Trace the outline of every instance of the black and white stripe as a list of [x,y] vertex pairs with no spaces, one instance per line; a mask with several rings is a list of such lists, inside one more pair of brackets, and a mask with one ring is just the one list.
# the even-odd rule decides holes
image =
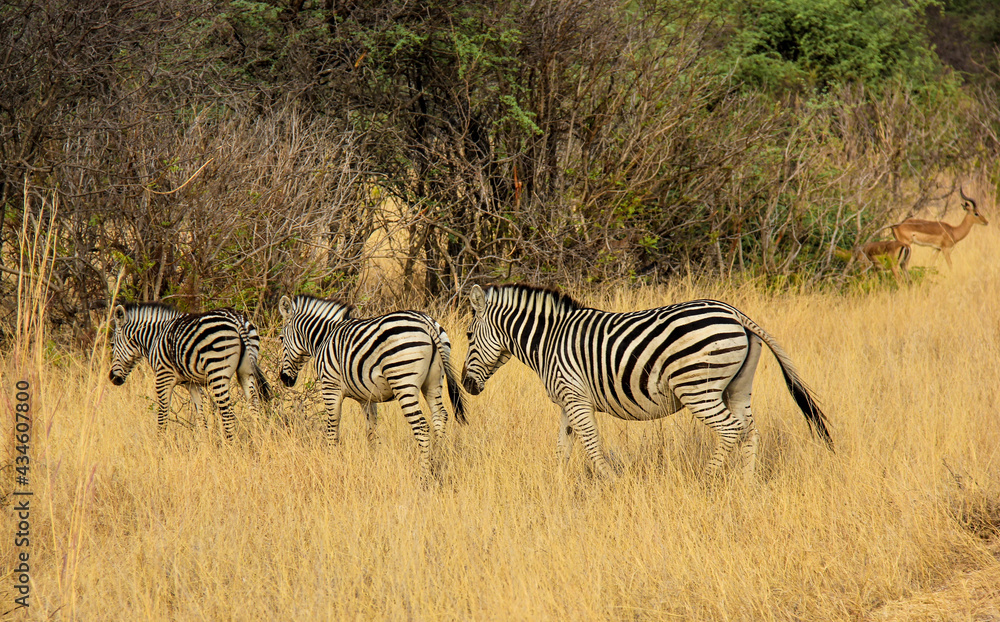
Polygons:
[[420,407],[419,394],[423,394],[430,408],[435,440],[442,439],[448,415],[442,402],[445,382],[459,423],[466,423],[460,388],[452,373],[450,363],[450,341],[441,326],[426,314],[414,311],[402,311],[368,319],[354,319],[352,306],[340,302],[300,295],[292,299],[282,297],[279,307],[284,323],[281,333],[282,348],[281,379],[286,386],[293,386],[306,360],[313,356],[327,414],[326,440],[332,445],[338,442],[342,404],[345,397],[356,400],[364,409],[368,423],[368,439],[374,441],[377,422],[377,403],[397,399],[418,443],[423,474],[430,475],[430,440],[428,420]]
[[491,375],[513,355],[539,374],[551,399],[563,409],[558,448],[568,458],[574,434],[580,436],[599,474],[612,474],[601,445],[593,414],[599,410],[627,420],[650,420],[668,416],[685,406],[721,437],[707,472],[714,476],[734,446],[742,445],[745,474],[753,476],[759,438],[751,412],[751,389],[763,342],[767,344],[778,360],[788,388],[813,430],[832,448],[826,419],[781,347],[763,329],[732,306],[714,300],[700,300],[629,313],[611,313],[583,307],[564,294],[528,286],[510,285],[473,288],[470,297],[474,315],[469,332],[469,348],[461,380],[471,394],[480,394]]
[[122,385],[130,372],[143,356],[147,358],[155,374],[155,386],[158,405],[157,418],[159,429],[164,430],[174,387],[179,384],[187,388],[199,417],[205,421],[202,405],[202,387],[208,387],[221,416],[226,437],[232,438],[235,422],[231,407],[229,390],[232,379],[235,375],[254,409],[259,408],[259,399],[270,400],[272,391],[257,363],[260,345],[257,330],[242,314],[231,309],[221,309],[198,314],[185,314],[160,303],[118,305],[113,314],[115,327],[112,343],[113,358],[109,378],[116,385]]

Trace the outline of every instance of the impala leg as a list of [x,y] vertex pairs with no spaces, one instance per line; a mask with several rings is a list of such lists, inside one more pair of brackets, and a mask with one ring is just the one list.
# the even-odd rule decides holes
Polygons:
[[894,261],[890,263],[890,269],[898,285],[901,281],[901,276],[897,265]]
[[942,247],[941,252],[945,259],[949,270],[952,269],[951,250],[950,248]]

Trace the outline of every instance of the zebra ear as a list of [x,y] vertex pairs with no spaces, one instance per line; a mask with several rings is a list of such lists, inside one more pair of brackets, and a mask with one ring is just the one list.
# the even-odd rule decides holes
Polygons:
[[470,292],[470,302],[474,312],[479,312],[483,310],[486,304],[484,292],[478,285],[473,285],[473,286]]
[[292,309],[292,302],[288,296],[282,296],[279,302],[279,311],[283,319],[287,319],[291,313]]
[[126,312],[125,308],[121,305],[117,305],[113,312],[113,319],[116,325],[119,325],[125,322],[126,318]]

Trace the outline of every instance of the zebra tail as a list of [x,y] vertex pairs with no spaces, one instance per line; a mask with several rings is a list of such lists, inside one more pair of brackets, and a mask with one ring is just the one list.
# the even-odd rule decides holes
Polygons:
[[834,444],[830,433],[826,425],[826,417],[819,408],[814,398],[806,387],[794,374],[794,370],[788,370],[779,357],[779,363],[788,388],[792,396],[809,423],[812,429],[826,444],[829,450],[834,451]]
[[263,372],[255,361],[253,364],[253,371],[258,391],[262,401],[269,401],[274,397],[274,393]]
[[447,386],[450,398],[455,411],[455,417],[457,422],[464,425],[468,423],[466,415],[461,386],[455,376],[449,361],[446,357],[443,362],[447,382]]
[[451,350],[450,341],[444,329],[436,320],[424,313],[418,313],[429,328],[429,333],[442,359],[449,396],[455,411],[455,418],[458,423],[464,425],[468,423],[460,384],[455,377],[450,361]]
[[744,326],[764,341],[777,359],[787,386],[793,398],[809,424],[812,431],[824,441],[830,451],[835,451],[832,437],[827,426],[827,417],[820,409],[814,397],[799,376],[790,358],[776,341],[765,331],[745,315],[739,314]]

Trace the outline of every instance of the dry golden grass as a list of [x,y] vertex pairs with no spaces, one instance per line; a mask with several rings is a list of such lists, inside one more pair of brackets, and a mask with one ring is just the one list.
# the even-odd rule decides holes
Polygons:
[[[685,411],[660,422],[627,424],[601,416],[602,436],[624,468],[617,481],[594,480],[579,445],[568,468],[559,469],[555,454],[558,414],[533,372],[513,361],[470,404],[470,426],[450,425],[436,487],[418,485],[416,446],[395,405],[382,406],[381,447],[367,447],[361,411],[353,402],[345,408],[342,445],[330,452],[322,444],[320,407],[285,390],[282,409],[293,425],[252,420],[241,400],[241,440],[229,446],[213,435],[172,421],[162,439],[155,433],[151,377],[144,363],[122,388],[106,382],[107,362],[49,353],[43,368],[30,370],[35,408],[31,619],[110,620],[271,619],[617,619],[640,620],[994,619],[998,618],[1000,498],[1000,269],[997,227],[979,228],[955,250],[955,271],[938,274],[918,287],[869,295],[765,295],[755,287],[683,283],[660,289],[619,289],[586,303],[622,311],[710,295],[734,303],[777,337],[819,397],[832,422],[836,455],[814,440],[784,386],[772,356],[765,353],[757,377],[753,408],[763,437],[759,483],[746,487],[736,471],[709,493],[702,472],[715,438]],[[441,317],[453,338],[457,368],[462,362],[466,317]],[[191,417],[184,390],[177,390],[174,409],[182,420]],[[16,363],[5,359],[3,390],[9,399]],[[16,549],[9,535],[0,540],[0,560],[9,560]],[[12,600],[9,574],[0,588],[5,611]],[[0,492],[8,506],[11,487],[4,477]],[[272,371],[277,343],[266,342]],[[925,262],[931,253],[917,249],[914,264]]]

